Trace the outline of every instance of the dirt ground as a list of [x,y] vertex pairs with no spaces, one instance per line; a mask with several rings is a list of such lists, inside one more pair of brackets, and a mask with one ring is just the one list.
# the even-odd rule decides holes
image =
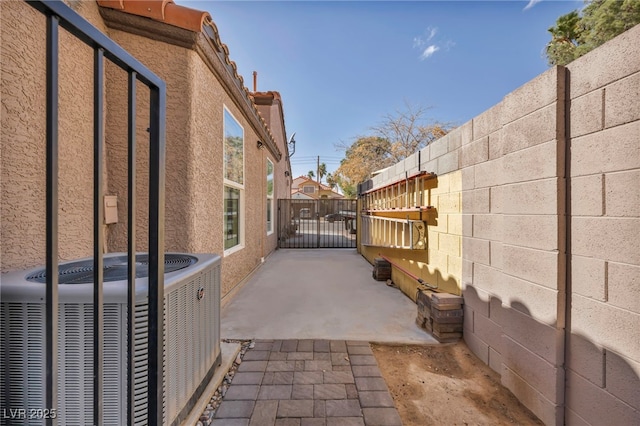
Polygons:
[[500,384],[500,377],[472,353],[463,342],[438,345],[393,345],[371,344],[383,376],[386,381],[404,426],[453,425],[543,425],[525,406],[518,401],[512,393]]

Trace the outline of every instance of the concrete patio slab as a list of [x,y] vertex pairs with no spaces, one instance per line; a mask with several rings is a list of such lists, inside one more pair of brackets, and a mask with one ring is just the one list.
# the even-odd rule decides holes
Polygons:
[[[221,336],[225,339],[316,339],[409,343],[438,343],[433,337],[415,324],[416,304],[399,290],[373,279],[371,265],[353,249],[281,249],[275,251],[223,308],[221,322]],[[314,351],[329,350],[328,343],[316,340]]]

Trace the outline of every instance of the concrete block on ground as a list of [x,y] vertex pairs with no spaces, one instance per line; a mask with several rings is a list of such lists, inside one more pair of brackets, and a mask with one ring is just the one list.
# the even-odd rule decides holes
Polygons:
[[604,213],[604,180],[602,174],[591,175],[571,178],[570,184],[571,196],[571,214],[575,216],[602,216]]
[[582,96],[571,99],[570,106],[571,116],[570,121],[571,125],[570,132],[571,137],[577,137],[604,129],[603,116],[604,90],[595,90]]
[[604,125],[608,128],[634,121],[640,120],[640,104],[637,99],[640,99],[640,71],[636,73],[613,83],[606,87],[605,100],[604,104],[605,120]]

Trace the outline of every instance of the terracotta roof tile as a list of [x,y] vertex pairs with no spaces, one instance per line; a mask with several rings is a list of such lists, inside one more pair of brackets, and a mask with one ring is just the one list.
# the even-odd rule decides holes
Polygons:
[[[244,94],[252,104],[257,116],[270,139],[270,144],[275,154],[279,157],[282,154],[268,125],[255,106],[250,92],[244,85],[244,78],[238,74],[236,63],[229,59],[229,50],[226,44],[221,42],[218,29],[208,12],[177,5],[173,0],[96,0],[99,6],[112,9],[116,9],[123,12],[151,19],[194,32],[204,32],[222,52],[224,61],[231,70],[232,75],[238,82]],[[280,96],[278,92],[270,92],[276,94]]]
[[148,18],[171,25],[192,31],[199,32],[206,19],[211,17],[208,12],[189,8],[175,4],[173,0],[98,0],[97,2],[100,6],[108,8],[117,9],[127,13]]

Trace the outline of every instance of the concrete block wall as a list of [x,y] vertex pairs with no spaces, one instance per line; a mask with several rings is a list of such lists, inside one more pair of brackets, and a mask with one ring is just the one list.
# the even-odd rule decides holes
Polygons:
[[[458,160],[457,147],[461,138],[461,130],[457,129],[376,176],[371,181],[372,188],[380,188],[392,183],[404,180],[407,175],[411,176],[420,171],[436,172],[439,176],[423,181],[423,204],[433,206],[431,210],[422,213],[422,218],[427,224],[427,250],[407,250],[377,247],[360,246],[360,252],[371,262],[381,254],[387,256],[415,275],[444,292],[460,295],[461,291],[459,284],[462,276],[462,197],[462,176],[458,169]],[[405,293],[415,301],[418,282],[395,270],[391,278]],[[396,214],[389,213],[390,216],[401,217]]]
[[568,189],[571,196],[570,212],[570,315],[567,327],[570,332],[567,350],[567,383],[566,400],[567,418],[576,424],[613,424],[640,424],[640,133],[640,25],[598,49],[568,65],[570,141],[570,163]]
[[[430,248],[451,242],[440,233],[449,231],[451,221],[443,222],[441,208],[452,205],[450,196],[459,197],[460,209],[453,215],[460,227],[460,280],[456,282],[465,299],[464,339],[473,352],[500,374],[502,382],[546,424],[640,424],[640,215],[640,25],[635,27],[566,67],[554,67],[508,95],[501,102],[415,154],[422,170],[437,173],[436,188],[429,189],[437,204],[438,221],[428,226]],[[369,188],[382,187],[401,178],[407,170],[404,161],[371,180]],[[427,268],[438,270],[446,262],[442,257],[422,255]],[[418,254],[397,254],[406,259]]]

